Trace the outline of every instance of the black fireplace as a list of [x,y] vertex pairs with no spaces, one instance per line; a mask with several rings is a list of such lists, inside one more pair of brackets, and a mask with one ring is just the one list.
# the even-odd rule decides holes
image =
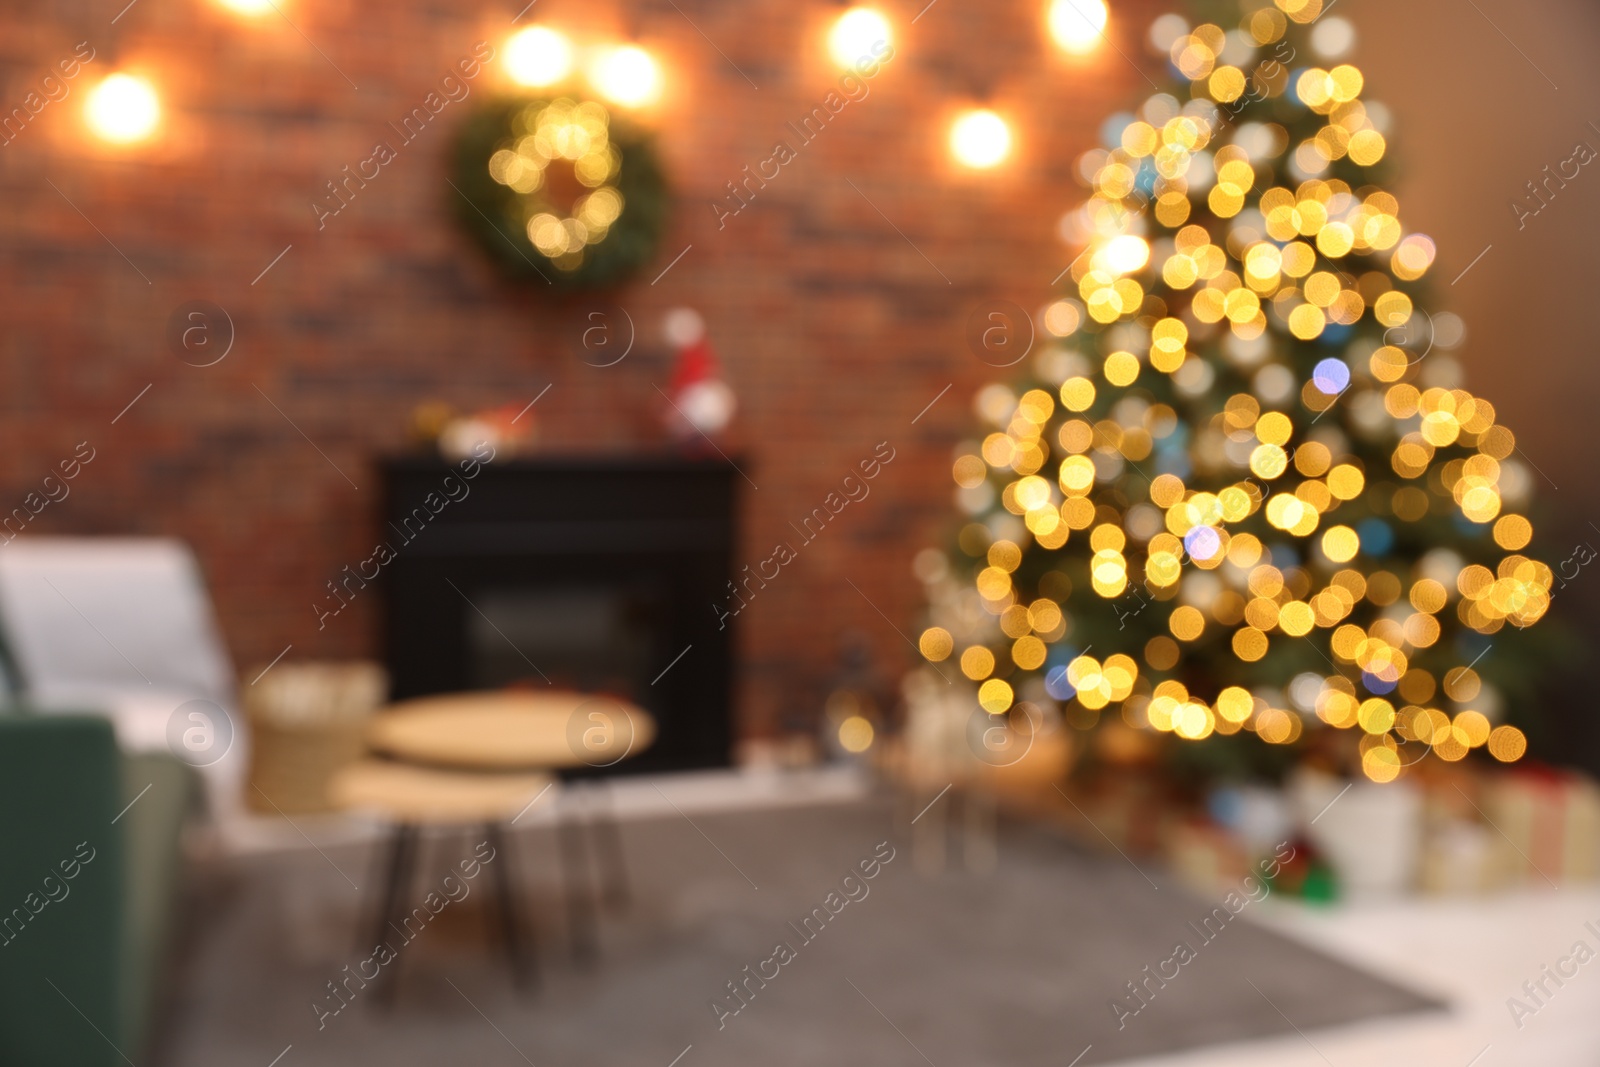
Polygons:
[[734,541],[735,470],[724,462],[665,456],[504,459],[462,466],[433,457],[399,458],[384,463],[385,525],[395,555],[383,568],[385,648],[395,698],[508,687],[557,687],[622,696],[649,710],[659,720],[659,738],[646,754],[618,765],[617,772],[723,766],[731,759],[731,628],[721,629],[712,606],[726,600]]

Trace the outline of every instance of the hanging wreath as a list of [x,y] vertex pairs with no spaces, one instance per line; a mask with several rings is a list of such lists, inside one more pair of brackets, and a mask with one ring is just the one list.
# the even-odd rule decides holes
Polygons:
[[606,287],[626,280],[655,256],[667,213],[667,189],[650,136],[596,102],[561,97],[489,101],[465,121],[457,146],[455,183],[460,218],[469,233],[511,277],[569,289]]

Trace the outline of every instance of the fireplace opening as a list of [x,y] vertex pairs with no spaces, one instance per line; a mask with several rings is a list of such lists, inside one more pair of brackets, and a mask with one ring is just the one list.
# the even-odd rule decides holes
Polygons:
[[551,686],[614,695],[639,703],[650,683],[650,668],[660,656],[655,641],[664,619],[658,597],[643,589],[594,586],[542,588],[492,588],[472,597],[478,610],[468,617],[469,670],[468,689]]
[[[675,456],[561,458],[555,456],[485,462],[464,497],[435,512],[423,530],[401,544],[381,574],[383,641],[394,699],[479,690],[551,686],[631,700],[655,716],[659,734],[650,749],[607,770],[608,774],[726,766],[731,762],[733,625],[721,625],[713,606],[724,602],[732,576],[736,470],[722,462]],[[395,529],[414,516],[454,468],[437,458],[418,456],[385,463],[385,525]]]

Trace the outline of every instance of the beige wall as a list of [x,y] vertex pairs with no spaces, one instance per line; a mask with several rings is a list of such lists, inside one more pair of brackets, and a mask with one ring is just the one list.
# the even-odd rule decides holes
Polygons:
[[[1465,319],[1470,335],[1460,354],[1471,390],[1492,400],[1528,460],[1548,476],[1539,482],[1547,554],[1558,564],[1578,539],[1600,544],[1600,474],[1596,436],[1600,428],[1600,363],[1596,350],[1600,295],[1594,288],[1600,256],[1600,159],[1586,168],[1520,229],[1510,201],[1544,170],[1568,158],[1579,140],[1600,152],[1600,101],[1600,7],[1591,0],[1342,0],[1338,10],[1358,27],[1357,61],[1368,76],[1368,95],[1389,104],[1397,123],[1393,143],[1403,169],[1397,190],[1406,220],[1434,237],[1439,247],[1436,300]],[[1551,717],[1561,736],[1560,756],[1600,764],[1592,721],[1593,661],[1586,655],[1565,678],[1553,680]],[[1557,612],[1575,626],[1587,649],[1600,611],[1600,567],[1590,565],[1556,599]],[[1485,247],[1489,252],[1453,287],[1450,283]]]

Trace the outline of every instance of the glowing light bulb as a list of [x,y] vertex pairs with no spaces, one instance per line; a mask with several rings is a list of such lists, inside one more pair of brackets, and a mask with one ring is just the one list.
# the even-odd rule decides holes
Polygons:
[[86,105],[86,118],[93,132],[106,141],[122,144],[143,140],[153,133],[160,119],[160,104],[153,87],[146,80],[131,75],[119,73],[107,77],[90,92]]
[[275,9],[273,0],[217,0],[220,6],[224,7],[238,14],[253,16],[259,16]]
[[638,107],[651,101],[658,95],[660,79],[658,67],[649,54],[639,47],[630,45],[616,48],[605,53],[593,67],[591,77],[598,90],[612,102],[631,107]]
[[1011,132],[1005,120],[996,112],[986,109],[974,109],[960,115],[951,128],[950,147],[953,155],[963,165],[977,169],[986,169],[996,166],[1008,156],[1011,148]]
[[506,43],[505,67],[510,77],[519,84],[532,87],[547,86],[559,81],[569,75],[573,62],[572,49],[566,38],[557,32],[542,26],[530,26],[514,34]]
[[1149,261],[1149,246],[1145,241],[1135,235],[1121,235],[1111,239],[1092,257],[1092,264],[1098,269],[1103,269],[1116,274],[1130,274],[1142,269]]
[[829,35],[829,52],[839,67],[852,68],[864,59],[871,60],[875,58],[873,48],[881,43],[889,44],[891,32],[887,19],[876,10],[865,7],[855,7],[845,12],[835,23]]
[[860,716],[850,716],[841,723],[838,732],[839,744],[848,752],[856,754],[866,751],[873,743],[875,731],[870,721]]
[[1059,46],[1072,53],[1083,53],[1092,50],[1104,40],[1104,32],[1108,19],[1108,10],[1104,0],[1052,0],[1048,15],[1048,31]]

